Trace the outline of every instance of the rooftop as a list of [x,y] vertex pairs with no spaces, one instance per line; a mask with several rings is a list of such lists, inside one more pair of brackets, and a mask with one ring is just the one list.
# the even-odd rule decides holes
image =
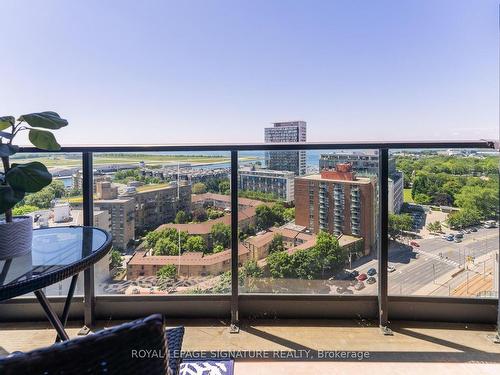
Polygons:
[[[157,256],[147,255],[147,252],[143,251],[136,251],[128,263],[128,265],[154,265],[161,266],[169,264],[188,266],[205,266],[231,260],[231,249],[227,249],[217,253],[204,255],[202,252],[186,252],[179,256]],[[238,254],[242,255],[246,254],[250,251],[240,243],[238,247]]]
[[372,183],[373,180],[369,178],[365,177],[358,177],[357,176],[355,180],[333,179],[327,178],[323,178],[321,174],[313,174],[309,175],[297,177],[296,176],[296,180],[305,180],[324,181],[343,182],[341,183],[357,184],[361,185],[368,184]]

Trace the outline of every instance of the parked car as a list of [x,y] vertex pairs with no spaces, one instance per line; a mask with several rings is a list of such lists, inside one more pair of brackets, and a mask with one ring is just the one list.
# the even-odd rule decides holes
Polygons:
[[363,273],[362,273],[356,278],[360,281],[363,281],[367,279],[368,278],[367,274]]
[[367,271],[367,275],[369,276],[373,276],[378,272],[374,269],[376,268],[371,268]]
[[487,229],[494,228],[495,228],[497,224],[496,221],[492,220],[489,220],[484,222],[483,227]]
[[411,240],[410,245],[416,247],[420,247],[420,246],[416,241],[412,241]]
[[446,241],[450,241],[450,242],[454,240],[454,236],[455,235],[452,234],[448,235],[446,239],[448,240]]
[[464,234],[460,232],[454,235],[455,239],[461,239],[465,236],[462,235]]
[[366,282],[366,283],[371,284],[375,283],[376,281],[375,277],[371,277],[367,279]]
[[354,289],[360,291],[358,290],[362,290],[365,286],[363,282],[358,282],[354,287]]
[[390,265],[387,267],[388,272],[394,272],[396,269],[394,266]]
[[337,286],[336,291],[338,294],[342,294],[346,292],[347,288],[343,286],[342,287],[338,287]]
[[463,241],[461,240],[463,239],[456,237],[454,241],[455,243],[459,243]]
[[477,228],[475,227],[473,227],[469,230],[472,232],[477,232]]
[[355,270],[351,272],[350,273],[350,277],[352,278],[356,278],[359,274],[360,273],[356,270]]

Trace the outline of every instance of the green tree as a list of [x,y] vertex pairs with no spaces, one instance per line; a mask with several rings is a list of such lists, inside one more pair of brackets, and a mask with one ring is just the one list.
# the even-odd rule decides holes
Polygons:
[[223,223],[217,223],[212,226],[211,231],[211,237],[214,248],[218,245],[220,245],[224,248],[229,248],[231,241],[231,227]]
[[295,218],[295,208],[293,207],[289,208],[287,208],[284,210],[284,214],[283,217],[286,222],[289,222],[294,220]]
[[346,255],[342,250],[336,237],[323,231],[318,234],[316,245],[309,252],[318,265],[320,274],[319,276],[322,280],[327,275],[335,272],[342,268],[346,261]]
[[481,214],[476,210],[468,208],[465,208],[458,211],[450,214],[447,220],[448,224],[451,228],[458,229],[464,228],[475,225],[479,224],[481,219]]
[[165,237],[161,237],[156,243],[154,247],[153,254],[153,255],[157,256],[166,255],[178,255],[179,253],[179,249],[178,244],[177,242],[173,242],[170,238]]
[[270,254],[276,252],[285,250],[285,247],[283,241],[283,237],[280,233],[276,233],[273,237],[269,245],[268,251]]
[[198,208],[194,210],[192,215],[193,217],[193,221],[198,222],[203,222],[207,220],[208,219],[207,212],[204,208]]
[[263,276],[263,270],[260,268],[255,260],[251,260],[246,262],[243,266],[243,272],[244,276],[258,278]]
[[304,249],[296,252],[290,257],[291,264],[290,264],[292,271],[290,276],[294,278],[310,280],[318,278],[321,272],[320,268],[319,261],[309,248],[309,250]]
[[230,184],[229,180],[224,180],[220,182],[218,186],[218,189],[221,194],[225,194],[225,195],[229,194],[230,190]]
[[428,205],[432,203],[432,197],[426,194],[422,193],[417,193],[419,194],[415,194],[415,195],[413,198],[416,204]]
[[209,219],[212,220],[219,218],[224,216],[224,212],[221,211],[217,209],[212,208],[208,208],[207,211],[206,210]]
[[285,252],[279,252],[279,251],[270,254],[266,259],[270,274],[274,278],[286,278],[291,276],[295,273],[292,272],[291,257]]
[[176,279],[177,274],[177,270],[175,266],[176,265],[170,264],[163,266],[157,271],[156,276],[160,281],[163,281],[171,279]]
[[411,215],[407,214],[389,214],[388,231],[390,239],[396,240],[401,237],[404,231],[409,231],[412,229],[412,225],[413,221]]
[[470,212],[474,211],[479,214],[481,219],[494,219],[498,218],[499,202],[498,188],[496,189],[490,187],[470,186],[464,186],[455,197],[455,202],[457,206]]
[[285,210],[284,206],[280,203],[276,203],[272,206],[264,205],[260,205],[256,207],[256,226],[258,230],[264,230],[276,225],[277,226],[281,225],[285,223],[284,214],[285,216]]
[[220,244],[216,244],[218,245],[215,245],[213,249],[213,253],[218,253],[224,251],[224,246]]
[[147,247],[152,248],[156,245],[156,243],[162,236],[162,231],[156,230],[149,232],[145,235],[145,239]]
[[36,206],[28,205],[24,205],[20,206],[17,206],[12,209],[12,212],[14,216],[20,216],[25,215],[32,212],[39,210],[40,208]]
[[110,267],[111,269],[116,268],[121,268],[123,264],[122,261],[122,255],[118,250],[114,249],[112,249],[110,255]]
[[65,196],[66,192],[66,188],[63,181],[59,180],[53,180],[47,187],[54,195],[55,198],[61,198]]
[[185,246],[186,251],[193,252],[205,252],[207,251],[207,247],[204,240],[201,236],[190,236],[187,240]]
[[195,183],[192,188],[192,193],[195,194],[201,194],[206,193],[207,189],[206,185],[204,183],[198,182],[199,183]]
[[179,224],[183,224],[187,223],[188,219],[188,215],[182,210],[179,210],[176,215],[175,219],[175,223]]
[[266,202],[278,202],[281,200],[274,194],[270,193],[266,193],[259,191],[243,190],[239,190],[238,192],[238,196],[240,197],[258,200]]
[[432,222],[427,225],[427,230],[428,228],[429,232],[438,233],[442,232],[442,227],[441,222],[437,221],[433,222]]
[[41,208],[50,208],[52,201],[57,198],[62,198],[65,194],[65,190],[64,183],[59,180],[53,180],[50,184],[39,191],[38,192],[27,195],[24,201],[26,205],[35,206]]

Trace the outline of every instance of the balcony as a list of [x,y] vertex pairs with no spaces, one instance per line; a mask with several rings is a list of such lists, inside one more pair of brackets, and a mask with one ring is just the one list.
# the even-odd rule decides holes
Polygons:
[[[441,257],[429,247],[413,248],[404,242],[404,252],[395,253],[387,239],[387,227],[372,237],[381,237],[380,248],[374,239],[368,255],[353,265],[353,269],[368,270],[367,266],[377,268],[376,283],[357,290],[346,280],[330,275],[271,277],[266,274],[267,254],[265,245],[277,234],[287,237],[284,242],[300,240],[295,253],[304,254],[305,244],[317,235],[292,220],[272,223],[259,234],[248,229],[255,225],[255,211],[262,203],[257,196],[246,192],[240,196],[236,185],[240,152],[263,149],[264,145],[201,145],[203,146],[63,147],[59,154],[79,154],[81,158],[75,168],[82,169],[84,188],[79,206],[83,214],[82,224],[97,225],[95,204],[98,200],[92,193],[94,170],[105,159],[101,154],[124,153],[147,155],[155,153],[161,165],[165,152],[196,152],[221,151],[216,163],[232,166],[227,175],[230,189],[223,192],[205,192],[191,196],[191,215],[203,208],[212,219],[181,218],[182,195],[175,195],[171,205],[163,207],[165,214],[175,211],[168,223],[152,216],[152,230],[162,227],[174,230],[175,236],[148,250],[166,252],[161,257],[175,266],[178,276],[162,291],[147,275],[128,280],[127,272],[112,280],[102,277],[102,267],[96,265],[94,271],[86,273],[87,282],[79,284],[69,317],[71,337],[79,331],[81,319],[95,330],[117,323],[114,319],[129,320],[160,311],[168,316],[168,325],[184,324],[187,328],[184,350],[242,350],[248,357],[253,349],[293,351],[302,347],[317,351],[323,348],[354,348],[374,350],[379,359],[415,360],[419,358],[496,361],[493,348],[485,338],[487,333],[493,334],[497,316],[497,298],[493,290],[492,273],[489,268],[494,260],[486,257],[493,251],[495,230],[478,229],[463,246],[437,238],[424,238],[422,243],[451,245],[455,251]],[[0,311],[0,340],[5,351],[25,350],[53,342],[53,332],[45,332],[44,314],[31,294],[3,302]],[[362,147],[379,150],[384,172],[388,170],[389,149],[438,148],[490,148],[489,142],[464,143],[341,145],[355,149]],[[123,236],[116,236],[116,240],[127,243],[119,253],[124,257],[122,269],[135,265],[149,267],[137,254],[142,251],[135,244],[146,246],[143,233],[133,228],[126,234],[126,225],[120,222]],[[222,247],[212,254],[202,251],[184,251],[187,241],[183,234],[203,237],[203,246],[214,248],[211,224],[220,222],[228,227]],[[342,232],[347,212],[337,208],[342,202],[340,196],[334,199],[334,232],[340,243],[355,246],[357,239]],[[374,197],[372,212],[380,220],[387,217],[388,209],[387,189],[378,179],[380,199]],[[400,271],[415,264],[427,271],[428,283],[413,280],[406,282]],[[306,144],[265,145],[277,149],[337,149],[339,144]],[[62,315],[65,283],[47,293],[57,312]],[[360,205],[353,200],[350,209],[353,236],[359,236]],[[133,201],[128,212],[127,200],[116,197],[114,203],[123,205],[124,216],[134,223],[139,221]],[[319,208],[319,226],[327,231],[327,207]],[[264,270],[252,277],[246,264],[251,259]],[[237,373],[253,367],[253,362],[237,361]],[[300,323],[292,329],[282,318],[293,318]],[[382,336],[379,327],[392,329],[394,336]],[[23,333],[22,339],[13,340],[12,327]],[[42,154],[39,149],[23,148],[21,153]],[[450,327],[463,329],[466,322],[470,328],[457,335]],[[387,272],[387,266],[396,262],[396,272]],[[123,219],[113,217],[106,220],[113,225]],[[220,268],[209,269],[221,258]],[[385,281],[386,288],[378,289],[380,280]],[[352,337],[353,342],[346,345],[345,337]],[[433,352],[437,345],[445,354]],[[167,189],[161,182],[154,189]],[[231,328],[240,332],[229,336]],[[197,271],[198,261],[205,269]],[[321,323],[315,318],[328,319]],[[477,264],[469,260],[473,256]],[[271,321],[264,318],[277,317]]]

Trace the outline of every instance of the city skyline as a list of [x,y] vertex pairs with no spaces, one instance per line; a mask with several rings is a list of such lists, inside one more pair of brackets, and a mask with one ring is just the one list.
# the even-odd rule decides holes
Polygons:
[[305,1],[207,2],[149,2],[140,6],[131,1],[71,3],[60,1],[38,3],[29,1],[1,2],[0,11],[7,16],[0,27],[0,38],[5,51],[16,58],[1,60],[0,71],[5,89],[0,95],[3,115],[16,115],[43,110],[55,110],[70,121],[71,126],[61,130],[59,139],[62,144],[154,144],[216,142],[262,142],[262,129],[276,121],[303,120],[309,122],[308,141],[355,141],[361,133],[363,140],[401,140],[498,138],[498,3],[494,1],[409,1],[404,3],[386,0],[355,6],[347,1],[309,3]]

